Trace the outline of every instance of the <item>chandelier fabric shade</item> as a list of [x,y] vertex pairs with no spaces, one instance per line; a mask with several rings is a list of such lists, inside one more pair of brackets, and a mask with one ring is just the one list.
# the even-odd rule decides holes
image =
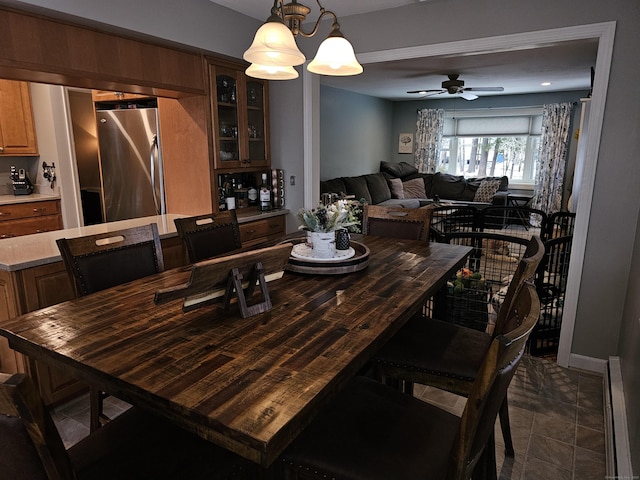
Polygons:
[[361,74],[363,70],[357,59],[352,45],[342,34],[335,14],[323,8],[318,0],[320,15],[309,34],[301,29],[302,23],[311,9],[293,0],[285,4],[283,0],[274,0],[270,17],[258,30],[250,47],[244,53],[243,58],[251,64],[244,73],[255,78],[277,80],[297,79],[298,74],[293,67],[304,63],[306,59],[303,53],[299,50],[295,40],[295,36],[311,37],[316,34],[322,18],[327,15],[333,18],[332,30],[328,36],[321,44],[315,57],[306,67],[311,73],[334,76],[345,76]]

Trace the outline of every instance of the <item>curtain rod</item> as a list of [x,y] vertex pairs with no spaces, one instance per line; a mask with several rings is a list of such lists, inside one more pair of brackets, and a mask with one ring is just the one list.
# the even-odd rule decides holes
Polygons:
[[[455,108],[451,109],[443,108],[435,108],[448,111],[454,111],[452,110],[463,112],[484,111],[499,110],[522,109],[543,108],[544,104],[540,105],[521,106],[499,107],[492,107],[470,108]],[[581,102],[576,101],[571,102],[565,102],[570,103],[575,106]],[[416,112],[426,109],[430,109],[427,107],[422,108],[417,108]],[[563,102],[555,102],[558,103],[565,103]]]

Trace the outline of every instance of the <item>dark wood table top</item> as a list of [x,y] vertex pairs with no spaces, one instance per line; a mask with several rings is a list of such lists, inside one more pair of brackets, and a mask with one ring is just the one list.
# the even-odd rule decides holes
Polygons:
[[11,347],[35,359],[56,366],[117,397],[165,416],[178,424],[265,467],[269,465],[313,418],[316,411],[370,360],[374,354],[464,261],[471,249],[467,247],[368,236],[357,238],[371,249],[369,267],[359,272],[343,275],[311,275],[287,272],[281,279],[268,283],[273,310],[243,319],[235,303],[228,311],[215,304],[183,314],[181,300],[154,305],[154,291],[186,283],[190,268],[180,268],[0,322],[0,333],[9,339]]

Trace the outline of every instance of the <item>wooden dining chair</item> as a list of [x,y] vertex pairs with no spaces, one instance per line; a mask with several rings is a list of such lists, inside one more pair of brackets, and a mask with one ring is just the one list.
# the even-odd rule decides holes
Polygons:
[[[148,225],[74,238],[64,238],[56,240],[67,272],[77,296],[83,296],[164,271],[163,256],[157,226],[153,223]],[[109,421],[108,417],[103,412],[103,405],[106,394],[90,386],[91,432],[95,431],[101,425],[101,421]]]
[[133,407],[120,415],[93,434],[84,438],[66,451],[54,422],[46,409],[34,384],[29,377],[22,374],[0,374],[0,478],[15,480],[47,479],[52,480],[105,480],[122,479],[151,480],[187,478],[192,479],[256,479],[256,466],[225,450],[160,418]]
[[539,316],[539,304],[535,288],[527,283],[518,294],[508,322],[520,326],[492,339],[469,392],[468,399],[461,417],[368,378],[358,377],[343,390],[286,449],[279,462],[282,471],[278,477],[287,480],[337,478],[355,480],[386,480],[390,479],[417,480],[466,480],[495,477],[494,424],[503,399],[523,353],[525,344]]
[[[413,394],[413,384],[418,383],[431,386],[463,396],[468,396],[477,377],[484,357],[490,347],[492,340],[498,336],[507,334],[513,328],[519,326],[509,323],[516,307],[515,302],[519,293],[527,282],[533,283],[536,271],[544,255],[544,246],[540,238],[534,235],[529,242],[522,258],[518,263],[499,310],[493,334],[445,321],[418,316],[411,318],[374,357],[374,369],[379,380],[392,379],[399,382],[402,389],[409,394]],[[506,454],[513,457],[514,452],[510,429],[507,397],[506,394],[500,412],[500,419]]]
[[363,211],[363,225],[362,232],[366,235],[373,235],[396,238],[418,240],[427,242],[429,235],[429,231],[432,219],[433,206],[428,206],[417,208],[404,208],[365,204]]
[[189,262],[194,263],[220,255],[238,249],[242,247],[238,222],[235,209],[221,212],[183,218],[175,218],[174,222],[178,233],[186,249]]

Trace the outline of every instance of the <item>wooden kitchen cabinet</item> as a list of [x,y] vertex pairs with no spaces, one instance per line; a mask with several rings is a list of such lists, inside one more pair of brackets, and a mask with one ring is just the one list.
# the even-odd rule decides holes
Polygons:
[[[11,318],[25,313],[68,300],[74,298],[74,292],[62,261],[11,272],[0,270],[0,320]],[[6,339],[3,336],[0,340],[0,371],[4,373],[28,373],[39,386],[42,397],[47,405],[57,403],[87,389],[87,387],[64,373],[36,362],[30,362],[28,358],[10,348]]]
[[38,156],[38,151],[32,109],[30,90],[27,82],[7,80],[0,80],[0,155],[9,156]]
[[243,248],[257,245],[277,239],[285,234],[285,215],[275,216],[239,224],[240,234]]
[[0,205],[0,238],[6,238],[58,230],[63,227],[59,200],[46,200],[41,201],[18,203],[14,204]]
[[269,167],[270,162],[268,92],[268,81],[247,77],[244,73],[246,66],[228,62],[217,61],[209,65],[210,90],[214,143],[214,164],[216,169],[237,169]]

